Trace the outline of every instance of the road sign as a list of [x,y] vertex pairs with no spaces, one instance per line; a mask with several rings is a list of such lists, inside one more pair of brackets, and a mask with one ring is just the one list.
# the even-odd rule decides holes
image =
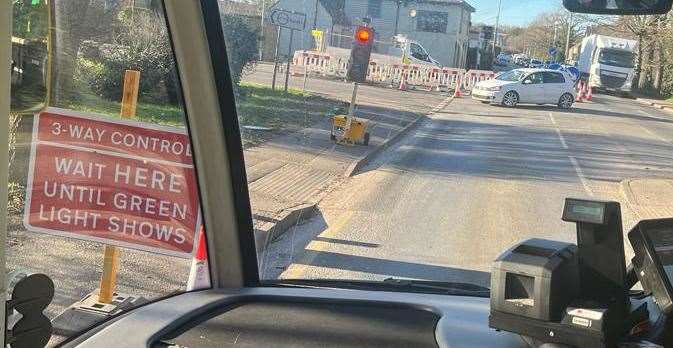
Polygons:
[[548,56],[555,57],[557,53],[557,48],[555,47],[551,47],[548,49],[548,53],[550,55]]
[[35,116],[24,219],[26,230],[57,235],[182,257],[190,257],[195,247],[195,239],[200,222],[198,195],[189,138],[183,129],[159,126],[136,121],[116,119],[78,113],[68,110],[50,108]]
[[282,9],[272,9],[270,12],[269,17],[272,24],[282,27],[294,30],[305,30],[306,14],[304,13],[284,10]]

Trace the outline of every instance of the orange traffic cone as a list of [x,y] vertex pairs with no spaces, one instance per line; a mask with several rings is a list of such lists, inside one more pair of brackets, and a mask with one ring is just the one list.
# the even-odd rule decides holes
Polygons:
[[211,286],[208,262],[207,252],[205,240],[205,235],[203,227],[202,227],[198,235],[198,245],[196,253],[193,258],[190,270],[190,272],[187,284],[187,291],[197,290],[201,289],[210,288]]
[[462,97],[462,93],[460,88],[462,83],[461,79],[462,78],[458,77],[454,93],[453,98],[458,98]]
[[585,100],[587,101],[591,101],[592,99],[592,88],[590,82],[589,84],[588,82],[585,96]]
[[584,84],[582,80],[580,80],[578,86],[578,90],[575,102],[582,102],[584,97],[584,87],[583,89]]
[[403,72],[399,87],[398,89],[402,91],[406,91],[407,90],[406,77],[406,76]]

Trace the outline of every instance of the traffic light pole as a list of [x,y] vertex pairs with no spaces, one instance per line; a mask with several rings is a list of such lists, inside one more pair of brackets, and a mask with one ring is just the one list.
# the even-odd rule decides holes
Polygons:
[[349,116],[353,116],[354,114],[355,105],[356,101],[357,93],[359,84],[356,82],[354,82],[354,84],[351,99],[348,114]]

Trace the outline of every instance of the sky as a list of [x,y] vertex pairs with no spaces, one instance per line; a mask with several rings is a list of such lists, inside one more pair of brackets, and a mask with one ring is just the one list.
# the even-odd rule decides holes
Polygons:
[[[562,8],[562,0],[502,0],[502,6],[500,20],[500,24],[509,25],[526,25],[535,18],[535,16],[541,13]],[[472,16],[472,23],[495,24],[498,10],[498,0],[464,0],[476,9]]]

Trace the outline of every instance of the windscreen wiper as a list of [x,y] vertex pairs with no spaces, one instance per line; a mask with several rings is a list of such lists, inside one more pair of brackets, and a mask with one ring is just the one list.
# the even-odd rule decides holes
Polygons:
[[366,290],[387,291],[395,291],[463,296],[486,297],[490,297],[490,290],[485,287],[473,284],[460,282],[450,282],[428,281],[392,278],[388,278],[382,281],[351,280],[331,279],[294,279],[270,281],[263,282],[263,285],[278,286],[303,287],[320,288],[340,288]]

